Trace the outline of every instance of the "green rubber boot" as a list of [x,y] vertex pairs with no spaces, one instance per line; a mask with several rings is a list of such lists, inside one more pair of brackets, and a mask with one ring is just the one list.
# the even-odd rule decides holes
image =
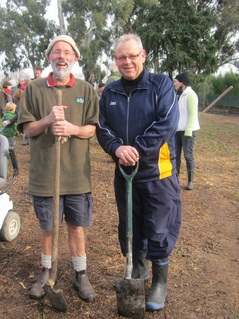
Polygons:
[[147,301],[146,306],[146,310],[149,311],[156,311],[164,308],[165,304],[166,296],[167,292],[168,270],[168,262],[164,263],[160,263],[157,261],[153,261],[152,264],[152,274],[153,272],[152,284],[150,292]]

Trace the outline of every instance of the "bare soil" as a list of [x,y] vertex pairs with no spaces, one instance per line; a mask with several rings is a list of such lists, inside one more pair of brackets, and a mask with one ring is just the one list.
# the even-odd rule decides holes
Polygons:
[[[168,293],[166,307],[157,313],[146,313],[145,319],[192,319],[196,318],[215,319],[239,319],[239,201],[238,197],[239,183],[238,179],[239,135],[239,116],[235,114],[204,114],[200,117],[201,129],[198,133],[195,146],[196,169],[195,174],[195,188],[192,192],[185,190],[186,180],[186,170],[183,166],[180,177],[183,208],[183,219],[180,237],[170,259]],[[13,242],[0,242],[0,319],[57,319],[90,318],[99,319],[122,318],[118,315],[115,288],[115,277],[125,277],[125,261],[120,252],[117,235],[117,224],[118,220],[113,188],[113,177],[114,165],[108,156],[102,150],[96,141],[92,142],[91,149],[94,207],[93,226],[86,230],[87,239],[88,273],[97,294],[96,300],[90,304],[80,300],[72,285],[73,271],[67,240],[67,233],[65,224],[60,231],[58,283],[55,288],[62,288],[69,307],[66,313],[57,312],[51,305],[46,297],[39,301],[29,299],[28,294],[39,273],[41,247],[38,223],[35,217],[28,190],[29,147],[21,145],[23,137],[19,136],[17,140],[16,152],[19,164],[20,173],[8,192],[14,201],[14,208],[21,218],[21,228],[19,236]],[[146,295],[149,290],[150,281],[146,286]]]

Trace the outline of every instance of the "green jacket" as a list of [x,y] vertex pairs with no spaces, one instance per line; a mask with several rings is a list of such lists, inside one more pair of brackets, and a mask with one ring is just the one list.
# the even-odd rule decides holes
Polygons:
[[[11,123],[4,128],[2,132],[3,135],[7,137],[15,136],[17,132],[17,126],[16,121],[15,123]],[[8,110],[6,110],[2,118],[2,122],[6,120],[10,120],[11,118],[15,116],[15,113]]]

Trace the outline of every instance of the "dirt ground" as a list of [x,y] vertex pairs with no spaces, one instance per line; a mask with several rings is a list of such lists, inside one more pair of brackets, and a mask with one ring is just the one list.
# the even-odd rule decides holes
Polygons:
[[[239,115],[205,114],[200,117],[201,129],[197,136],[195,147],[196,170],[195,175],[195,188],[192,192],[185,190],[186,180],[185,165],[180,176],[183,209],[183,218],[180,236],[177,245],[170,258],[168,292],[165,309],[155,313],[146,313],[145,319],[234,319],[239,318],[239,201],[238,197],[239,183],[238,179],[239,135]],[[65,224],[60,231],[58,283],[55,288],[62,288],[68,304],[68,310],[65,314],[54,310],[46,297],[40,301],[29,299],[28,295],[30,287],[35,281],[39,272],[41,248],[39,238],[40,233],[27,190],[29,158],[29,146],[22,146],[22,136],[17,139],[16,152],[19,164],[20,173],[8,192],[14,201],[14,208],[21,218],[21,228],[19,236],[13,242],[0,242],[0,319],[57,319],[90,318],[99,319],[122,318],[117,313],[116,293],[114,289],[115,277],[125,277],[125,261],[120,252],[117,236],[117,213],[112,185],[114,166],[110,159],[101,149],[96,141],[92,143],[91,151],[94,206],[93,226],[86,231],[87,237],[88,274],[97,294],[95,301],[91,303],[81,301],[72,286],[73,270],[67,242],[67,234]],[[146,295],[149,290],[149,282],[146,286]]]

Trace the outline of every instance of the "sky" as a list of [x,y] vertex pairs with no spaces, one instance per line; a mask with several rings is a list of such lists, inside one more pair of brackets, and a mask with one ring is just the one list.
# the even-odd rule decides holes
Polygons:
[[[58,21],[58,15],[57,0],[51,0],[51,3],[47,10],[47,12],[46,16],[48,19],[52,19],[53,20]],[[0,0],[0,6],[4,6],[6,4],[6,0]]]
[[46,19],[47,18],[52,20],[56,20],[54,21],[58,22],[58,13],[57,0],[51,0],[51,4],[50,5],[47,9]]

